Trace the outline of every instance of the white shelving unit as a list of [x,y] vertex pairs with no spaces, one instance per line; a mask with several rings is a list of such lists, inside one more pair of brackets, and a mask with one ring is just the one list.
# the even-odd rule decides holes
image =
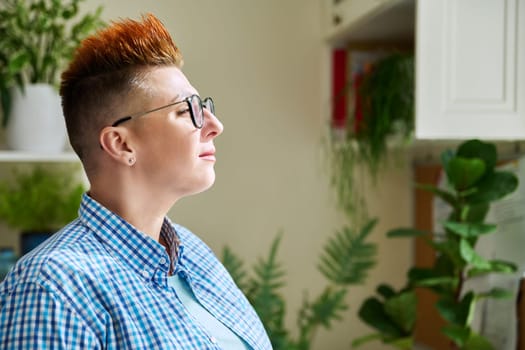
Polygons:
[[79,162],[77,155],[73,152],[66,152],[54,154],[38,153],[24,152],[20,151],[0,150],[0,162],[27,162],[25,163],[40,162]]

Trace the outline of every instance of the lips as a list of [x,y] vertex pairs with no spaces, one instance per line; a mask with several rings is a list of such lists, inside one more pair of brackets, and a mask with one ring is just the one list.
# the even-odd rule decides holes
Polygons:
[[205,151],[200,154],[199,153],[199,158],[204,159],[211,160],[215,160],[215,149],[211,149],[206,151]]

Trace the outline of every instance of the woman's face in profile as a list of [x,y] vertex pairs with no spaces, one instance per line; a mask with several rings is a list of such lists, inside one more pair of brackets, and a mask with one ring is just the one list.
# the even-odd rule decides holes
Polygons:
[[[152,186],[172,193],[176,199],[206,190],[214,183],[215,177],[214,166],[216,161],[215,154],[214,140],[223,130],[223,124],[209,111],[204,108],[204,126],[200,129],[196,128],[192,121],[187,103],[178,103],[173,106],[151,113],[130,122],[131,131],[136,148],[137,158],[136,166],[141,168],[147,186]],[[153,69],[148,75],[147,83],[153,88],[148,106],[155,108],[183,100],[193,94],[199,94],[189,82],[181,70],[175,67],[162,67]]]

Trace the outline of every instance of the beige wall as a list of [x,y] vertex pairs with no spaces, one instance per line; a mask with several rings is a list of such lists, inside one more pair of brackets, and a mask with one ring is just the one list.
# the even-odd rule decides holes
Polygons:
[[[270,243],[280,229],[284,231],[279,258],[288,272],[285,293],[288,300],[290,326],[294,328],[296,312],[306,289],[314,297],[321,289],[325,282],[316,269],[317,259],[325,240],[344,223],[334,207],[326,173],[320,160],[322,131],[327,117],[327,57],[320,35],[320,5],[318,0],[167,0],[161,1],[118,0],[105,3],[104,19],[108,20],[120,17],[138,17],[141,13],[152,12],[166,24],[185,56],[185,73],[202,95],[212,95],[216,103],[217,114],[225,126],[225,133],[217,139],[217,182],[209,192],[180,201],[169,214],[173,219],[193,230],[219,254],[223,246],[227,244],[250,264],[259,256],[268,252]],[[318,332],[314,349],[348,349],[351,339],[370,332],[357,319],[355,314],[361,301],[370,294],[378,283],[385,281],[398,286],[404,283],[405,272],[412,258],[408,242],[385,240],[384,233],[388,228],[409,224],[411,215],[410,176],[408,165],[388,171],[377,189],[368,191],[372,214],[381,218],[372,238],[379,243],[380,259],[367,284],[352,288],[348,300],[350,306],[343,323],[336,324],[332,332]],[[104,1],[88,0],[86,8],[93,8]],[[379,349],[378,344],[364,348]]]

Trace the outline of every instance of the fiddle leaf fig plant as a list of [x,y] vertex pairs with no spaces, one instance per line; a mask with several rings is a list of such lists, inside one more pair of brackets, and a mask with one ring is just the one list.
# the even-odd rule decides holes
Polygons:
[[[358,345],[372,339],[380,339],[386,343],[395,343],[413,335],[414,324],[411,320],[415,314],[416,299],[411,293],[417,288],[425,288],[439,296],[435,307],[446,323],[441,332],[449,338],[455,349],[493,349],[491,343],[473,329],[472,322],[477,302],[484,298],[505,298],[510,296],[509,292],[501,288],[478,291],[468,289],[466,282],[470,279],[484,275],[515,272],[517,268],[512,262],[486,258],[476,252],[476,245],[481,236],[496,233],[497,225],[484,222],[491,204],[516,190],[519,181],[514,173],[497,170],[497,151],[495,145],[477,140],[470,140],[461,144],[455,152],[450,150],[444,152],[441,157],[442,166],[447,178],[447,188],[443,189],[432,184],[417,185],[419,188],[432,193],[450,206],[450,214],[442,224],[444,234],[437,241],[435,233],[408,228],[395,229],[388,232],[388,237],[420,237],[436,252],[436,259],[432,267],[413,267],[408,273],[408,284],[400,293],[394,293],[391,287],[381,287],[384,302],[368,298],[361,307],[359,315],[363,321],[378,331],[375,336],[356,340],[353,344]],[[399,297],[405,293],[406,306],[394,308],[401,313],[388,312],[392,298]]]
[[22,90],[26,84],[46,83],[54,86],[58,85],[59,72],[71,58],[75,49],[88,34],[103,24],[100,18],[103,7],[99,7],[93,12],[84,12],[80,15],[80,3],[84,0],[3,0],[0,6],[0,95],[3,112],[3,125],[6,125],[11,105],[10,98],[10,89],[16,86]]

